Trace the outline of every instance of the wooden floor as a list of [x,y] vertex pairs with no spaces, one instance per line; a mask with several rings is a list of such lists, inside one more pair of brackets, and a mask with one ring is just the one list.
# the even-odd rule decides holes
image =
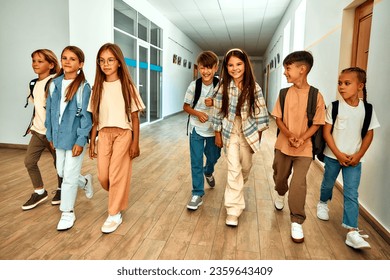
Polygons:
[[[308,175],[308,187],[306,208],[307,218],[304,224],[305,242],[301,244],[294,244],[290,237],[290,222],[288,206],[282,211],[275,211],[273,204],[274,195],[272,174],[273,148],[275,137],[275,124],[263,134],[262,151],[254,156],[252,172],[245,188],[246,208],[239,220],[239,227],[233,228],[225,225],[226,212],[223,206],[223,197],[226,178],[226,162],[224,154],[217,164],[215,174],[217,184],[215,189],[205,188],[204,204],[196,211],[187,210],[186,205],[191,193],[191,183],[188,139],[185,132],[186,114],[180,113],[141,129],[141,156],[133,162],[133,174],[128,208],[123,214],[123,224],[113,234],[102,234],[100,228],[107,215],[107,194],[100,186],[97,180],[96,160],[85,158],[82,173],[93,173],[95,194],[89,201],[80,190],[75,209],[77,219],[73,228],[65,232],[58,232],[56,228],[60,215],[59,207],[51,205],[49,200],[31,211],[22,211],[21,206],[31,196],[32,186],[23,162],[25,151],[14,149],[0,149],[0,259],[6,260],[31,259],[76,259],[110,260],[133,259],[141,260],[160,259],[183,259],[218,260],[227,259],[306,260],[323,259],[340,260],[381,259],[388,260],[390,256],[390,247],[364,219],[359,216],[359,225],[370,237],[371,250],[360,251],[352,249],[345,245],[345,230],[341,227],[342,211],[342,195],[335,189],[334,198],[330,204],[330,221],[325,222],[316,219],[316,205],[319,198],[319,189],[322,176],[321,169],[313,163]],[[50,193],[55,189],[56,178],[50,154],[45,152],[40,162],[46,187]]]

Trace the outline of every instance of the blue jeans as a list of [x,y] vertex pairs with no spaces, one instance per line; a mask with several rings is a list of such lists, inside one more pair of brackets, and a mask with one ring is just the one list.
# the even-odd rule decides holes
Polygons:
[[[196,133],[195,127],[190,135],[190,152],[191,162],[192,184],[192,195],[204,196],[204,175],[208,176],[213,174],[215,165],[220,156],[221,149],[215,145],[215,137],[204,137]],[[206,157],[206,163],[204,167],[203,166],[204,161],[203,158],[203,153]]]
[[334,185],[340,170],[342,170],[343,182],[344,207],[343,214],[343,222],[342,226],[349,229],[358,228],[358,216],[359,212],[358,195],[358,188],[360,183],[361,173],[361,163],[355,166],[348,166],[346,167],[339,164],[338,160],[333,159],[326,156],[324,160],[325,166],[325,170],[323,180],[321,186],[320,197],[320,201],[325,202],[332,199],[332,193]]

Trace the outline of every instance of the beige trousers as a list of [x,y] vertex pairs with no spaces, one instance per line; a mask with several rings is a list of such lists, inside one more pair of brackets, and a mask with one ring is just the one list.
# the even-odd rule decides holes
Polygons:
[[102,186],[108,193],[108,212],[110,215],[114,215],[127,208],[128,204],[128,200],[132,170],[132,162],[130,156],[130,147],[132,140],[132,131],[128,129],[123,129],[115,127],[108,127],[100,130],[98,137],[98,165],[98,179]]
[[235,117],[232,134],[230,136],[230,141],[229,145],[226,149],[228,168],[227,184],[225,190],[225,206],[227,211],[227,215],[231,215],[239,217],[242,212],[245,208],[244,191],[243,192],[244,185],[248,179],[252,165],[252,158],[253,152],[246,140],[243,134],[241,124],[241,117]]

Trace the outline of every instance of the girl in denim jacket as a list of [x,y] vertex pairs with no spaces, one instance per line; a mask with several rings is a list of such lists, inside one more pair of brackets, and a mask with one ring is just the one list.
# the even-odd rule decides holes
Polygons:
[[78,186],[85,190],[87,198],[91,198],[93,194],[92,177],[89,173],[85,177],[80,175],[83,159],[85,152],[85,148],[92,125],[92,117],[90,112],[86,112],[91,92],[90,86],[86,81],[82,68],[84,64],[85,56],[80,48],[73,46],[68,46],[62,51],[61,58],[62,67],[59,73],[53,80],[50,86],[49,94],[47,99],[46,118],[45,124],[47,129],[46,136],[52,148],[56,150],[56,166],[59,177],[63,178],[60,209],[62,212],[61,218],[57,226],[57,230],[66,230],[72,227],[76,219],[74,211],[74,207],[77,195]]

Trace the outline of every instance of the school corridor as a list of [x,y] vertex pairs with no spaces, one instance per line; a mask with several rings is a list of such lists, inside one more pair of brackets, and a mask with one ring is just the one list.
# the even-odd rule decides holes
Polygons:
[[[5,260],[202,260],[384,260],[390,259],[390,246],[363,217],[359,215],[359,225],[369,237],[370,250],[355,250],[345,245],[345,230],[341,227],[342,211],[342,194],[335,188],[334,198],[330,204],[330,221],[324,222],[315,217],[322,174],[321,167],[313,162],[307,177],[308,189],[306,204],[307,219],[304,224],[305,241],[300,244],[294,243],[290,236],[290,221],[288,205],[281,211],[275,211],[273,204],[274,192],[272,174],[273,149],[276,132],[275,122],[263,135],[261,152],[255,154],[250,178],[245,187],[246,208],[240,218],[238,228],[225,226],[226,212],[222,202],[227,174],[224,154],[217,164],[215,173],[216,187],[211,190],[207,185],[203,205],[196,211],[187,210],[186,205],[191,193],[191,182],[188,138],[185,131],[187,115],[180,113],[142,128],[140,142],[141,156],[133,162],[133,174],[128,208],[123,214],[123,224],[113,234],[103,234],[100,228],[106,217],[107,195],[98,182],[96,161],[85,157],[82,172],[93,174],[95,195],[90,201],[86,198],[83,191],[79,191],[75,212],[77,219],[73,228],[65,232],[56,231],[56,227],[60,214],[58,207],[50,204],[51,194],[46,202],[29,211],[22,211],[21,206],[31,194],[30,180],[23,164],[25,150],[1,148],[0,169],[2,173],[0,184],[0,259]],[[56,188],[56,178],[50,154],[46,151],[39,162],[48,192]]]

